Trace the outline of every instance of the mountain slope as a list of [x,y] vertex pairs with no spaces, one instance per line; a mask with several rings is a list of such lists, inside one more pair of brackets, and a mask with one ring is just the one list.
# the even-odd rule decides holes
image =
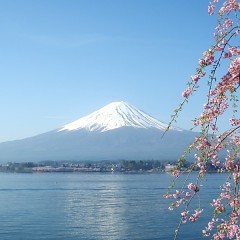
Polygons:
[[85,117],[64,126],[56,130],[25,139],[2,143],[0,145],[0,162],[6,162],[11,161],[18,162],[48,160],[117,160],[121,159],[132,160],[149,160],[153,159],[160,160],[176,160],[194,139],[196,134],[189,131],[185,131],[178,128],[172,128],[162,139],[162,135],[165,130],[167,125],[155,119],[143,112],[124,102],[115,102]]
[[[123,127],[146,128],[144,129],[151,128],[156,128],[165,131],[168,125],[157,120],[140,110],[129,104],[125,102],[121,101],[122,102],[113,102],[109,104],[97,111],[85,117],[79,119],[71,123],[66,125],[58,131],[72,131],[81,129],[85,129],[89,131],[96,131],[103,132]],[[177,128],[176,128],[172,128],[172,129],[181,131]]]

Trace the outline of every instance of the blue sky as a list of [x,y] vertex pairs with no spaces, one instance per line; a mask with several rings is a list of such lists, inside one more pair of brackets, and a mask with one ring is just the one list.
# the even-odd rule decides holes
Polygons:
[[[208,15],[207,11],[208,1],[186,0],[170,1],[150,0],[36,0],[0,0],[0,27],[1,31],[0,72],[1,85],[0,104],[1,115],[0,124],[0,141],[5,141],[22,138],[53,130],[90,113],[113,101],[125,101],[141,109],[161,121],[168,122],[172,113],[182,99],[181,93],[185,88],[186,83],[194,72],[202,52],[207,49],[213,42],[212,32],[216,22],[215,18]],[[191,119],[199,115],[206,91],[203,87],[203,93],[198,93],[185,108],[176,125],[185,129],[191,129]]]

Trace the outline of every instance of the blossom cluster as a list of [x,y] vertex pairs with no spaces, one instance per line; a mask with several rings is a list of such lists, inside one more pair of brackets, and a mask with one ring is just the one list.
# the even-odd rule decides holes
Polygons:
[[240,229],[238,225],[238,221],[240,210],[240,198],[235,196],[234,191],[231,186],[231,182],[226,182],[222,187],[222,192],[217,199],[213,199],[213,201],[211,204],[215,209],[214,211],[216,216],[226,211],[227,203],[229,203],[230,210],[229,219],[229,220],[224,219],[220,219],[215,217],[208,223],[208,225],[202,232],[204,236],[210,236],[210,232],[214,229],[215,225],[218,224],[218,229],[217,233],[213,234],[213,239],[218,240],[225,239],[223,238],[234,239],[232,238],[240,239]]
[[185,208],[181,213],[181,222],[184,223],[188,222],[193,222],[197,221],[200,217],[200,215],[203,211],[203,209],[198,208],[194,210],[192,214],[189,214],[189,210],[187,210],[187,207],[188,205],[191,201],[195,194],[196,194],[199,192],[199,188],[194,184],[193,183],[189,183],[187,187],[189,189],[185,191],[181,190],[176,190],[174,194],[171,194],[167,193],[164,197],[168,199],[175,199],[175,202],[173,203],[169,206],[169,210],[175,210],[173,209],[178,208],[182,205],[183,206],[185,206]]

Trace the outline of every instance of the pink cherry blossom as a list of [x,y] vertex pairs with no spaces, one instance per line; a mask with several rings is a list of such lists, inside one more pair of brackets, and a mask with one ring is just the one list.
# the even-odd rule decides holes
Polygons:
[[182,94],[182,95],[184,98],[188,98],[192,92],[193,91],[189,88],[187,88]]
[[199,190],[199,188],[195,185],[192,183],[191,182],[188,186],[188,189],[193,190],[191,191],[198,192]]

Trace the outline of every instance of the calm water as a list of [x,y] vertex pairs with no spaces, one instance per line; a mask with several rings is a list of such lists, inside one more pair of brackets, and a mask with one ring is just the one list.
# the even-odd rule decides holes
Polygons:
[[[166,188],[170,182],[171,177],[167,174],[100,174],[96,173],[92,174],[54,173],[32,174],[10,174],[0,173],[0,239],[5,240],[42,240],[40,239],[49,240],[96,240],[100,239],[109,240],[134,239],[138,240],[171,239],[177,224],[177,213],[166,210],[171,201],[163,199],[162,195],[166,192]],[[202,239],[200,231],[201,227],[205,226],[204,222],[211,217],[206,209],[199,222],[190,225],[186,224],[182,229],[179,239]],[[212,174],[207,177],[208,184],[201,193],[201,205],[208,208],[208,200],[215,195],[212,193],[217,190],[224,177],[216,174]]]

